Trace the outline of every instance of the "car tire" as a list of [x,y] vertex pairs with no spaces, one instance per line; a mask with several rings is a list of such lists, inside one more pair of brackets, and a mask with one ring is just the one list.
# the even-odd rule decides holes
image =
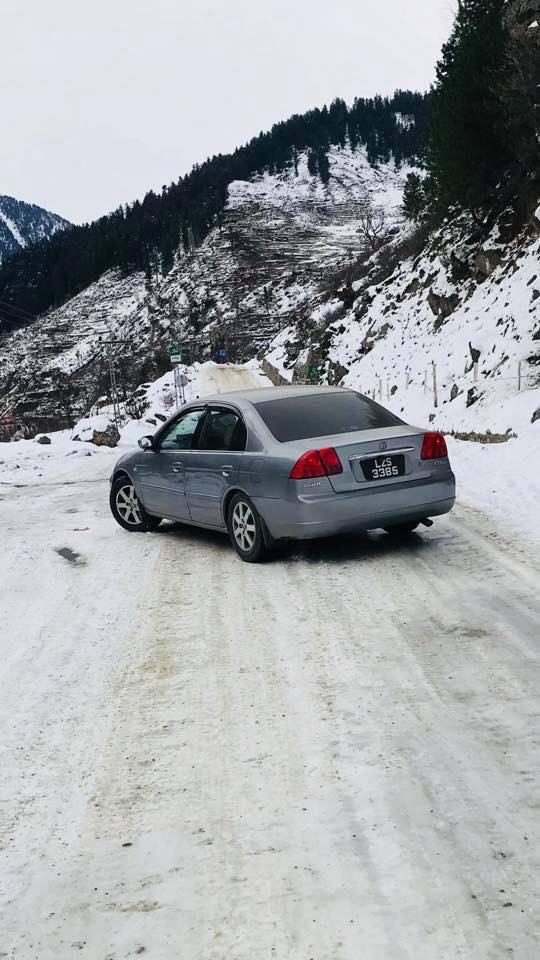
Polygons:
[[112,514],[119,525],[130,532],[146,532],[157,529],[162,520],[147,513],[138,499],[133,483],[127,476],[121,476],[114,481],[111,487],[109,502]]
[[230,540],[237,553],[243,561],[253,563],[261,561],[267,554],[263,522],[251,500],[245,494],[239,493],[233,496],[228,507],[227,522]]
[[413,522],[409,523],[403,523],[394,525],[384,528],[389,535],[396,537],[407,536],[416,530],[420,524],[419,522]]

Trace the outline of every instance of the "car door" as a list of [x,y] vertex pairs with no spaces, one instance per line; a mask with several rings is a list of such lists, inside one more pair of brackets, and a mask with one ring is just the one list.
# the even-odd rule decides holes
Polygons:
[[216,527],[223,527],[222,503],[228,488],[237,481],[239,471],[247,436],[245,424],[239,411],[224,405],[212,405],[207,408],[206,416],[197,437],[186,468],[186,492],[191,519],[195,522]]
[[192,446],[204,413],[205,408],[201,407],[184,412],[157,437],[155,450],[147,451],[137,470],[143,504],[148,511],[159,516],[173,519],[190,520],[190,515],[186,496],[185,477]]

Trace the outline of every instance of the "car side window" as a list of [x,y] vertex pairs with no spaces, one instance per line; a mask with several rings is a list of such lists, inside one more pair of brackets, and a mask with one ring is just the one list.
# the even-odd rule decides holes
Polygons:
[[197,443],[197,450],[216,451],[233,451],[240,452],[245,449],[247,434],[245,424],[240,416],[232,410],[222,409],[209,409]]
[[193,438],[196,432],[200,420],[204,413],[203,409],[189,411],[174,422],[162,436],[160,440],[160,450],[186,450],[191,449]]

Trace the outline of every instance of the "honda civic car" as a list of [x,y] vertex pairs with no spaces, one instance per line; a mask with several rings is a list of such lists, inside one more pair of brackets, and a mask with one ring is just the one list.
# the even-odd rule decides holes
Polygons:
[[293,386],[257,389],[216,395],[187,404],[153,435],[140,438],[138,449],[123,456],[117,463],[111,478],[110,505],[115,519],[127,531],[155,530],[163,518],[227,533],[236,551],[244,561],[259,561],[278,541],[310,539],[381,528],[395,535],[408,534],[421,524],[430,526],[433,518],[448,513],[455,503],[455,481],[443,435],[409,425],[371,399],[348,388]]

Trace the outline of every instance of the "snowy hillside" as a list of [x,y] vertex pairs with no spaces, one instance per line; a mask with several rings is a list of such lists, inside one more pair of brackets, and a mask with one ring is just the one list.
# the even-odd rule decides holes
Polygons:
[[[445,431],[511,432],[529,423],[540,401],[540,224],[535,218],[526,231],[511,243],[502,244],[496,231],[481,245],[465,242],[465,224],[459,223],[435,234],[418,257],[407,257],[383,272],[376,261],[366,279],[353,283],[349,309],[339,300],[329,300],[326,309],[327,322],[316,326],[307,344],[304,330],[293,325],[277,336],[266,357],[286,380],[303,376],[308,365],[317,364],[323,379],[331,378],[381,399],[397,413],[414,422],[431,421]],[[314,322],[320,318],[320,311],[313,316]]]
[[50,236],[59,230],[68,228],[72,225],[67,220],[36,205],[23,202],[9,196],[0,195],[0,263],[18,250]]
[[[406,168],[396,170],[393,164],[371,167],[363,150],[334,147],[329,151],[330,179],[326,186],[309,172],[306,155],[299,155],[296,170],[231,183],[225,216],[200,246],[178,258],[167,276],[121,275],[111,271],[66,304],[7,337],[0,344],[0,415],[14,416],[31,436],[36,430],[58,428],[81,416],[108,392],[107,341],[112,338],[121,393],[128,398],[142,381],[151,381],[169,369],[167,348],[180,340],[187,360],[205,360],[223,346],[230,361],[244,361],[258,355],[287,380],[305,378],[311,368],[321,380],[353,386],[378,397],[408,420],[422,424],[430,421],[444,431],[510,434],[528,428],[540,401],[537,389],[540,372],[540,222],[535,217],[519,237],[503,243],[497,227],[482,241],[473,235],[470,224],[462,219],[421,240],[402,219],[401,204]],[[388,242],[381,252],[367,259],[361,225],[368,212],[383,211]]]
[[226,344],[230,359],[247,359],[270,342],[283,326],[310,312],[320,303],[329,277],[356,256],[361,243],[358,228],[362,212],[374,205],[385,212],[387,230],[399,231],[401,224],[400,206],[407,168],[396,170],[393,164],[371,167],[364,150],[334,147],[329,150],[330,180],[326,186],[308,172],[306,155],[298,156],[298,170],[231,184],[224,219],[192,253],[180,255],[167,276],[135,274],[125,277],[111,271],[59,309],[51,311],[28,327],[12,333],[0,343],[0,414],[16,414],[47,428],[56,416],[60,427],[66,414],[58,382],[68,376],[74,411],[80,415],[106,389],[102,342],[111,335],[123,342],[114,348],[124,380],[131,387],[167,369],[167,349],[170,343],[191,338],[191,357],[201,360],[211,352],[211,336],[219,336]]

